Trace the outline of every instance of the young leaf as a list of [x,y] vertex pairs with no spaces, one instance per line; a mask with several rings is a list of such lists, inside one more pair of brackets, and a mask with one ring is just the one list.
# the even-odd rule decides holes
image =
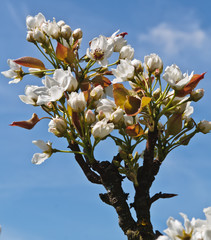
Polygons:
[[124,104],[124,109],[127,115],[132,116],[134,116],[138,114],[141,110],[141,99],[138,98],[133,96],[127,96],[126,100]]
[[40,60],[36,58],[30,57],[21,57],[21,58],[14,60],[13,61],[18,64],[26,67],[34,68],[38,68],[42,70],[46,69],[44,63]]
[[141,126],[137,123],[138,124],[134,124],[130,126],[127,126],[126,131],[127,134],[132,137],[138,137],[144,134],[144,132]]
[[169,135],[175,135],[179,133],[181,131],[182,127],[182,113],[177,113],[173,114],[168,120],[167,125],[167,131]]
[[191,93],[193,89],[197,86],[200,81],[201,80],[205,77],[203,76],[207,73],[204,73],[200,75],[198,74],[194,74],[192,78],[189,83],[185,86],[184,87],[182,90],[177,91],[176,96],[181,97],[183,97]]
[[126,100],[127,100],[127,95],[129,95],[129,91],[122,85],[124,84],[116,83],[118,84],[114,84],[113,87],[113,94],[115,102],[116,105],[123,109],[124,109],[124,105]]

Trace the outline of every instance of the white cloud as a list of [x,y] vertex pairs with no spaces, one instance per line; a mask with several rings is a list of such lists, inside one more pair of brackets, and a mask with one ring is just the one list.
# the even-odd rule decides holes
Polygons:
[[205,45],[211,37],[204,30],[200,28],[199,24],[195,23],[192,23],[185,26],[181,26],[179,27],[169,23],[163,22],[152,28],[146,33],[140,34],[139,37],[140,42],[144,44],[145,43],[149,44],[154,45],[160,48],[166,56],[167,55],[172,56],[180,54],[183,51],[189,49],[201,50],[203,49]]

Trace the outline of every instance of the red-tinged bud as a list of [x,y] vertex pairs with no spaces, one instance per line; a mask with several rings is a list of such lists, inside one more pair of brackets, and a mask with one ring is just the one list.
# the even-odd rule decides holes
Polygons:
[[32,129],[40,120],[37,115],[38,114],[33,113],[32,118],[28,120],[24,121],[19,121],[11,123],[10,126],[16,126],[21,127],[27,129]]

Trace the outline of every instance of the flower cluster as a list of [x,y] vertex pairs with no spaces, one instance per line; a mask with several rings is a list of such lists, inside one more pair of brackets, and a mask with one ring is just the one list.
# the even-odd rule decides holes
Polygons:
[[210,240],[211,238],[211,207],[208,207],[203,210],[205,214],[206,218],[206,220],[196,219],[194,218],[190,221],[185,214],[181,213],[180,214],[184,219],[184,228],[182,225],[179,221],[174,219],[175,218],[170,217],[167,221],[168,228],[163,231],[168,235],[166,236],[161,236],[156,240],[206,240]]
[[[155,146],[156,157],[161,163],[170,151],[181,145],[187,145],[192,137],[199,132],[206,134],[211,131],[211,122],[204,120],[196,124],[191,116],[193,112],[192,101],[196,102],[204,96],[204,89],[195,89],[199,82],[204,78],[204,74],[183,73],[176,64],[166,67],[164,71],[162,59],[154,53],[144,57],[143,62],[139,59],[134,59],[134,50],[124,37],[128,34],[117,31],[109,36],[101,35],[91,40],[85,54],[79,55],[79,51],[83,35],[80,28],[73,31],[64,21],[48,20],[40,13],[35,16],[26,17],[27,33],[27,40],[35,45],[42,53],[52,66],[52,68],[46,68],[44,63],[40,60],[32,57],[24,57],[14,60],[8,59],[9,70],[2,72],[5,77],[12,79],[9,83],[18,83],[26,76],[34,75],[42,79],[38,85],[25,85],[25,95],[19,96],[23,103],[42,108],[47,115],[40,119],[36,114],[26,121],[14,122],[10,125],[31,129],[42,119],[49,119],[49,131],[58,137],[67,139],[68,144],[76,143],[84,150],[79,154],[86,154],[90,165],[94,160],[94,149],[98,143],[108,137],[112,138],[116,145],[118,145],[126,165],[116,163],[121,173],[127,175],[135,183],[141,154],[133,153],[135,147],[143,141],[147,140],[149,131],[158,131],[158,140]],[[42,149],[43,153],[33,155],[32,163],[41,164],[54,153],[62,150],[53,149],[51,143],[45,143],[41,140],[32,142]],[[114,52],[118,55],[117,60],[111,64],[109,59]],[[125,82],[129,83],[130,89],[126,88]],[[56,41],[57,45],[55,49],[52,41]]]

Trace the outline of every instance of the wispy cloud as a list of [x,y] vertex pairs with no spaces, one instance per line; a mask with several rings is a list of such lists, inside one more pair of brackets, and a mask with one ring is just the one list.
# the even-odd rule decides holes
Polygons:
[[170,55],[175,55],[179,54],[185,49],[189,48],[202,49],[205,43],[209,37],[204,30],[200,29],[200,27],[196,24],[189,25],[185,30],[177,28],[175,26],[168,23],[163,22],[149,30],[148,32],[139,36],[139,40],[142,42],[147,42],[157,46],[161,47],[164,53]]
[[209,29],[205,29],[201,27],[199,23],[195,20],[191,21],[182,24],[163,22],[159,23],[155,26],[150,29],[145,33],[139,34],[138,38],[141,48],[142,53],[147,54],[153,51],[160,54],[163,57],[169,61],[178,61],[186,67],[188,62],[189,66],[191,63],[194,67],[195,61],[197,58],[197,64],[202,65],[206,64],[209,65],[211,60],[211,33]]
[[19,2],[15,4],[9,1],[6,1],[6,6],[11,18],[12,18],[17,27],[21,30],[24,30],[25,32],[25,18],[23,16],[27,17],[26,16],[28,12],[28,9],[26,4],[22,2],[20,5],[20,2]]

